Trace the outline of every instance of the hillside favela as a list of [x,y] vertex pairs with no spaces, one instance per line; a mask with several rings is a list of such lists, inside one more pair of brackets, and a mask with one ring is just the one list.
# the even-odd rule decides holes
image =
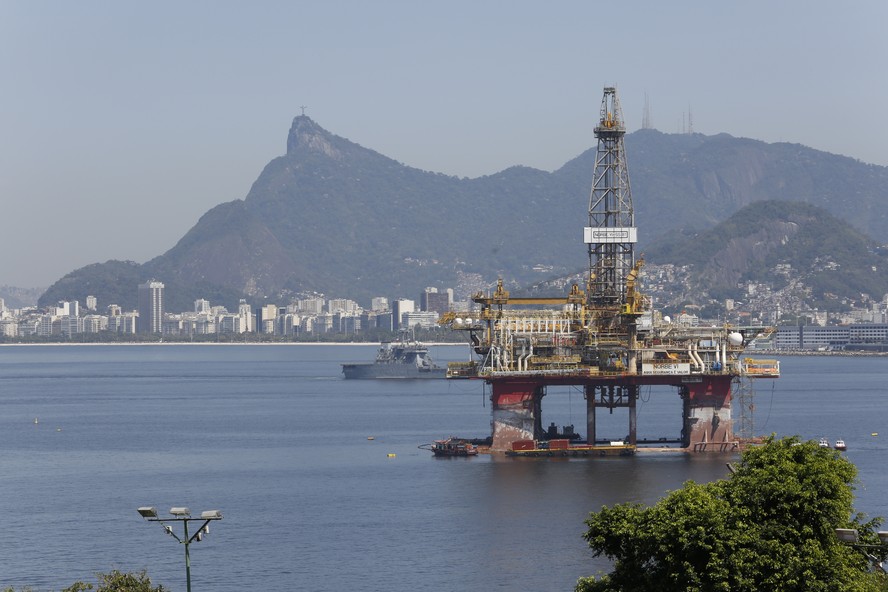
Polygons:
[[682,6],[507,3],[263,3],[247,6],[174,6],[163,1],[147,8],[103,2],[100,10],[12,2],[6,7],[8,60],[0,60],[10,91],[0,107],[0,192],[5,196],[0,241],[0,517],[0,592],[378,591],[785,592],[888,590],[888,404],[888,166],[883,161],[885,83],[876,75],[885,49],[885,7],[864,1],[836,11],[794,1],[768,7],[767,18],[750,6]]

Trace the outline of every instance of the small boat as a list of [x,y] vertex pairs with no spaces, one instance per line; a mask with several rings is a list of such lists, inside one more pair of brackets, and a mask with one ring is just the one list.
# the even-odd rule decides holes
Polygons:
[[819,439],[819,445],[820,447],[829,448],[830,446],[828,439],[824,438]]
[[437,440],[430,444],[423,444],[418,447],[422,449],[431,450],[436,457],[461,457],[474,456],[478,454],[478,449],[475,445],[465,440],[451,437],[443,440]]
[[836,450],[843,451],[844,451],[848,448],[847,447],[843,439],[837,439],[834,446]]

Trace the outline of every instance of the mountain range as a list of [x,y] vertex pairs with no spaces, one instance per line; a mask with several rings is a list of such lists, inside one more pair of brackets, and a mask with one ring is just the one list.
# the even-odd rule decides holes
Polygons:
[[[189,310],[197,297],[231,307],[240,299],[282,303],[303,293],[352,298],[366,305],[373,296],[417,298],[424,287],[454,287],[460,297],[491,286],[499,276],[516,287],[583,269],[588,261],[581,230],[587,223],[590,190],[596,150],[594,146],[552,173],[518,165],[492,175],[468,179],[413,168],[329,132],[306,116],[296,116],[289,131],[286,153],[266,165],[245,198],[218,205],[203,215],[171,250],[143,264],[110,260],[73,271],[56,282],[39,298],[40,306],[95,295],[100,302],[135,308],[137,283],[153,278],[165,282],[169,310]],[[666,134],[653,130],[639,130],[626,136],[625,143],[641,249],[652,259],[707,254],[675,245],[680,238],[692,242],[748,205],[762,201],[802,202],[819,208],[854,228],[868,245],[888,242],[888,214],[882,205],[888,193],[888,169],[794,144],[765,142],[726,135]],[[753,224],[747,229],[751,236],[763,229]],[[768,256],[780,261],[779,251]],[[810,244],[813,253],[823,245]]]

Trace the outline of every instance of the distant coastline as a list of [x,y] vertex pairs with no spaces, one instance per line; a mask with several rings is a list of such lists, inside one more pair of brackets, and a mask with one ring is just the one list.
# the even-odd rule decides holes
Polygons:
[[[245,345],[254,346],[370,346],[377,347],[381,346],[382,342],[341,342],[319,341],[290,341],[270,342],[248,341],[243,342],[233,341],[224,342],[206,341],[195,342],[187,341],[169,341],[121,342],[111,341],[109,342],[56,342],[34,343],[0,343],[0,347],[17,346],[23,347],[42,346],[169,346],[175,345],[198,346],[241,346]],[[888,352],[848,351],[785,350],[748,350],[743,352],[741,356],[817,356],[840,357],[883,357],[888,356]],[[467,346],[467,342],[424,342],[428,347],[445,346]]]
[[806,350],[753,350],[751,351],[745,351],[743,355],[759,355],[782,356],[823,356],[846,357],[871,357],[888,356],[888,352],[850,351],[828,351]]
[[[372,346],[377,347],[381,346],[382,342],[338,342],[310,341],[298,342],[294,341],[264,342],[249,341],[245,342],[209,342],[169,341],[159,342],[155,341],[137,342],[112,342],[56,342],[34,343],[0,343],[0,347],[15,346],[25,347],[40,346],[164,346],[180,345],[195,346],[241,346],[245,345],[254,346]],[[424,342],[428,347],[445,346],[467,346],[466,342]]]

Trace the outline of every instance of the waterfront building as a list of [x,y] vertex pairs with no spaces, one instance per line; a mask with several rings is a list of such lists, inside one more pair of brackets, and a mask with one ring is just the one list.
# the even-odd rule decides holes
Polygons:
[[281,330],[283,335],[295,335],[300,333],[300,319],[299,315],[287,312],[280,316],[280,320]]
[[783,350],[813,350],[818,351],[859,350],[883,351],[888,350],[888,324],[882,323],[852,323],[854,324],[822,326],[815,325],[787,326],[779,326],[772,340],[774,349]]
[[394,321],[394,313],[391,311],[386,311],[382,312],[377,312],[375,319],[375,327],[385,331],[392,331],[396,328]]
[[431,311],[416,311],[404,313],[402,317],[402,326],[406,328],[412,328],[418,326],[425,328],[432,328],[436,327],[439,316],[437,312]]
[[45,314],[40,316],[40,321],[36,332],[38,336],[45,337],[50,337],[53,333],[53,326],[58,327],[57,316],[50,314]]
[[251,306],[244,299],[240,299],[238,309],[238,315],[241,319],[240,328],[239,333],[248,332],[252,332],[255,326]]
[[211,315],[202,313],[197,316],[194,325],[194,333],[198,335],[202,335],[215,334],[217,331],[217,325],[216,318]]
[[138,286],[138,297],[139,311],[138,332],[144,334],[157,333],[161,333],[163,328],[163,296],[164,284],[156,280],[152,280]]
[[330,313],[335,313],[339,312],[349,314],[355,313],[360,308],[355,301],[348,299],[329,299],[327,306],[327,311]]
[[426,312],[435,312],[442,315],[450,310],[451,302],[451,295],[447,292],[439,292],[434,288],[428,288],[421,294],[420,301],[420,310]]
[[315,316],[314,331],[321,333],[328,333],[333,332],[334,323],[333,325],[334,315],[327,313]]
[[394,322],[398,324],[398,328],[405,327],[404,322],[404,315],[407,313],[411,313],[415,311],[415,303],[413,300],[405,299],[396,299],[393,305]]
[[257,309],[256,317],[257,315],[257,330],[266,334],[274,334],[278,332],[276,329],[279,310],[276,304],[267,304]]
[[230,314],[231,313],[217,317],[218,327],[219,333],[228,334],[233,333],[237,334],[245,332],[242,327],[243,319],[240,315]]
[[302,316],[299,321],[299,331],[302,333],[309,333],[313,332],[315,324],[316,317],[312,316]]
[[59,318],[59,332],[64,335],[71,336],[82,332],[82,320],[79,316],[73,315],[67,315]]
[[323,298],[312,298],[310,299],[302,299],[297,301],[298,307],[298,312],[305,314],[312,314],[317,315],[323,312],[325,301]]
[[82,330],[85,333],[98,333],[107,330],[109,322],[109,317],[102,315],[87,315],[81,320],[83,321]]
[[18,334],[22,336],[28,336],[38,334],[41,321],[41,317],[38,315],[31,314],[19,320],[18,325]]
[[348,335],[354,335],[361,332],[362,327],[360,317],[355,315],[340,313],[335,313],[332,315],[333,325],[333,330],[336,332]]
[[19,333],[19,325],[17,321],[13,319],[5,319],[0,321],[0,336],[7,337],[17,337]]

